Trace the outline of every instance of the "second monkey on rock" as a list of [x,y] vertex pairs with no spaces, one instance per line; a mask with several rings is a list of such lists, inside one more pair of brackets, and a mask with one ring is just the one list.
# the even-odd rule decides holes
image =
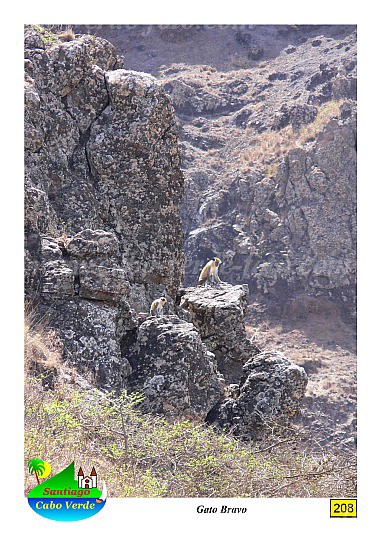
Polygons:
[[150,312],[150,316],[163,316],[164,312],[163,308],[164,306],[167,302],[166,298],[162,297],[161,298],[154,300],[151,305]]

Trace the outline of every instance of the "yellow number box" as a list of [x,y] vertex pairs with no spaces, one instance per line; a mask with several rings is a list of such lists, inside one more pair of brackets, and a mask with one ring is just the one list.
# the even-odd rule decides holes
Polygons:
[[357,517],[357,499],[330,499],[330,517]]

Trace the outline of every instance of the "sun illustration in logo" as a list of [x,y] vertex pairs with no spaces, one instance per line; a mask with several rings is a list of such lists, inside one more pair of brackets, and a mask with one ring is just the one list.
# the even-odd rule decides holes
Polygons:
[[40,479],[46,478],[50,473],[51,472],[51,468],[50,464],[46,462],[39,458],[34,458],[28,461],[28,470],[30,474],[35,474],[38,485],[40,483]]

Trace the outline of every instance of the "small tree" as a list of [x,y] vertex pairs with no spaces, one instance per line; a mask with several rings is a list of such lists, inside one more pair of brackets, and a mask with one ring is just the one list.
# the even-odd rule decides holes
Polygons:
[[40,481],[38,475],[42,475],[43,474],[45,470],[44,461],[38,458],[32,458],[28,463],[28,470],[30,474],[35,473],[36,479],[38,484],[40,484]]

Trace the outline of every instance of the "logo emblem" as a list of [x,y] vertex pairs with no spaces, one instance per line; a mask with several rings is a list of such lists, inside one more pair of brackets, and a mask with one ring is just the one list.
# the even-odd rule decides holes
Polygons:
[[75,478],[74,462],[56,475],[42,482],[39,480],[46,478],[51,471],[50,465],[41,459],[35,458],[28,461],[28,470],[30,474],[36,474],[37,486],[28,493],[28,502],[31,508],[39,515],[52,520],[61,521],[76,521],[85,519],[98,513],[105,506],[107,495],[107,490],[104,482],[102,492],[98,487],[98,476],[94,466],[89,475],[85,475],[81,466]]

